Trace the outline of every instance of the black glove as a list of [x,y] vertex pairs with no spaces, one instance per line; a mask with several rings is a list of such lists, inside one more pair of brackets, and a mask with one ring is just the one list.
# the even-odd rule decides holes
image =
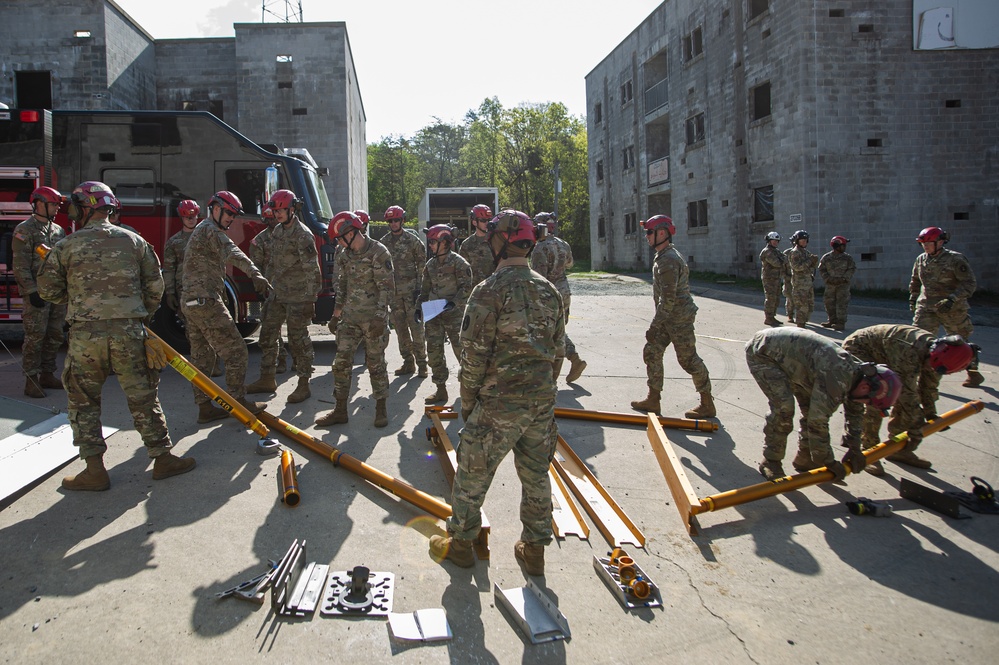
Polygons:
[[37,308],[42,308],[46,306],[46,301],[36,292],[32,292],[29,296],[30,303]]
[[935,308],[937,312],[943,313],[947,313],[952,309],[954,305],[954,301],[952,298],[948,297],[937,302]]
[[414,313],[414,319],[416,323],[423,323],[423,312],[422,307],[418,302],[416,309]]
[[[833,481],[838,482],[844,479],[846,475],[846,470],[843,464],[837,461],[833,461],[827,465],[827,470],[833,473],[834,476]],[[852,453],[848,453],[849,456]],[[862,469],[865,467],[859,467]]]
[[451,301],[447,301],[443,309],[444,313],[445,312],[455,309],[456,307],[455,303]]
[[421,289],[417,289],[413,291],[413,303],[415,304],[419,304],[420,300],[421,293]]
[[166,299],[167,307],[174,311],[178,311],[180,306],[180,302],[176,294],[167,294]]
[[[843,458],[840,466],[849,465],[851,473],[859,473],[864,470],[867,464],[866,458],[859,448],[850,448]],[[831,464],[829,470],[833,470]],[[838,480],[842,478],[837,478]]]

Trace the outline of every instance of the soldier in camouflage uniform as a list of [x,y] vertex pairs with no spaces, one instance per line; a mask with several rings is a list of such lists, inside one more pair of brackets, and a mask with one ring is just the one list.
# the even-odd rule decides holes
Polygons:
[[798,230],[792,236],[794,246],[788,255],[789,265],[792,272],[792,297],[794,304],[795,321],[798,327],[805,328],[814,308],[814,273],[817,266],[819,257],[807,250],[809,235],[805,230]]
[[489,244],[499,260],[495,273],[474,288],[466,306],[461,333],[462,352],[460,373],[462,415],[466,424],[457,451],[457,471],[452,485],[452,514],[447,521],[448,535],[430,537],[430,555],[439,562],[446,558],[463,567],[473,567],[472,542],[480,535],[481,507],[498,466],[512,449],[522,488],[520,515],[524,529],[513,551],[529,575],[544,574],[544,547],[552,541],[552,506],[548,470],[556,449],[557,429],[554,418],[556,391],[552,366],[564,353],[564,314],[559,293],[552,284],[529,269],[527,256],[535,242],[532,219],[520,211],[503,211],[490,224]]
[[366,361],[376,405],[374,427],[385,427],[388,423],[386,405],[388,382],[385,351],[388,341],[388,306],[395,292],[394,274],[392,257],[385,246],[363,234],[364,224],[353,212],[345,211],[337,214],[330,222],[330,234],[345,250],[345,260],[339,270],[336,292],[336,305],[329,328],[336,334],[337,348],[333,364],[335,409],[317,419],[316,425],[326,426],[348,422],[347,403],[349,393],[354,354],[361,341],[365,343]]
[[845,328],[850,298],[850,288],[852,279],[856,269],[855,261],[845,250],[849,240],[843,236],[835,236],[829,241],[833,251],[827,253],[819,260],[818,267],[819,274],[825,285],[823,298],[825,310],[828,318],[821,326],[842,332]]
[[716,411],[711,392],[711,383],[707,368],[697,353],[694,326],[697,309],[689,291],[689,270],[684,260],[672,244],[675,228],[671,219],[665,215],[656,215],[643,222],[648,244],[656,251],[653,268],[653,283],[656,312],[647,333],[643,356],[647,369],[649,393],[644,400],[630,403],[638,411],[660,413],[661,407],[660,398],[664,380],[663,355],[671,343],[674,347],[678,363],[689,374],[700,397],[700,404],[685,413],[685,417],[695,419],[716,417]]
[[[914,314],[913,325],[935,334],[942,325],[947,335],[959,335],[967,341],[974,330],[969,313],[968,300],[976,290],[976,279],[968,261],[964,255],[945,248],[950,236],[939,227],[929,227],[922,230],[917,238],[925,251],[915,261],[909,286],[910,298],[910,309]],[[967,377],[962,386],[975,387],[984,383],[984,377],[978,370],[977,358],[967,367]]]
[[[975,356],[975,350],[959,336],[936,339],[932,334],[914,326],[885,324],[864,328],[849,335],[843,342],[843,349],[862,361],[888,365],[897,373],[902,383],[901,393],[891,412],[888,428],[889,435],[893,437],[903,432],[908,432],[908,442],[904,450],[886,458],[891,461],[923,469],[931,469],[932,463],[917,456],[915,452],[923,438],[921,430],[926,421],[935,419],[940,376],[965,369]],[[865,411],[861,441],[865,450],[880,443],[881,410],[868,406]],[[884,475],[884,468],[879,460],[867,466],[866,470],[876,476]]]
[[766,237],[766,245],[760,253],[761,275],[765,297],[764,307],[765,317],[764,325],[777,326],[783,325],[775,318],[781,291],[781,281],[788,270],[788,264],[787,257],[777,248],[781,237],[777,232],[769,232]]
[[[810,331],[789,328],[763,330],[756,333],[746,345],[746,358],[750,371],[769,401],[769,410],[765,421],[763,458],[758,470],[768,481],[785,477],[782,465],[788,436],[793,428],[794,404],[796,400],[800,409],[798,451],[792,463],[796,471],[803,472],[825,466],[840,479],[847,474],[843,464],[849,464],[852,471],[857,472],[867,464],[861,450],[861,432],[864,403],[886,410],[895,402],[901,389],[899,378],[884,365],[866,364],[842,349],[834,342]],[[835,460],[829,436],[829,420],[842,403],[846,417],[846,431],[841,444],[849,449],[841,464]]]
[[86,462],[86,470],[61,482],[64,489],[100,491],[110,488],[110,479],[102,460],[107,448],[102,432],[101,417],[102,388],[109,375],[116,373],[135,425],[153,461],[154,481],[190,471],[195,465],[195,459],[174,457],[171,453],[172,444],[157,394],[159,371],[147,367],[145,347],[146,332],[143,324],[159,306],[163,288],[160,266],[152,247],[143,238],[110,225],[107,218],[113,206],[111,190],[104,183],[89,181],[76,186],[71,196],[70,217],[83,227],[55,245],[40,269],[36,283],[43,298],[55,303],[68,304],[69,348],[63,374],[68,400],[68,415],[81,459]]
[[[428,356],[433,381],[436,387],[435,393],[425,399],[426,404],[443,403],[448,400],[446,382],[449,376],[445,351],[445,338],[449,339],[455,356],[460,360],[460,332],[463,312],[472,287],[472,272],[468,262],[452,250],[454,239],[454,229],[441,223],[426,230],[428,246],[432,255],[423,271],[420,301],[446,300],[445,311],[425,323]],[[422,319],[422,308],[417,310],[417,316]]]
[[417,320],[416,313],[422,282],[423,269],[427,261],[426,249],[417,235],[403,228],[405,212],[400,206],[390,206],[386,211],[384,217],[389,224],[390,232],[382,238],[383,244],[390,252],[395,272],[394,277],[396,290],[391,303],[392,322],[398,338],[399,347],[404,364],[393,373],[398,376],[412,374],[418,369],[420,378],[428,376],[425,335],[422,321]]
[[[538,242],[531,256],[531,268],[554,284],[562,296],[567,325],[571,302],[571,292],[565,271],[573,265],[572,251],[568,243],[555,235],[557,219],[553,213],[542,212],[537,214],[534,219]],[[566,353],[571,365],[566,378],[567,383],[575,382],[581,375],[587,364],[579,355],[571,339],[566,334]],[[556,380],[561,370],[562,358],[555,365]]]
[[[332,277],[332,282],[335,286],[338,282],[338,277],[347,260],[347,249],[341,244],[337,244],[334,257],[334,271]],[[363,227],[361,231],[362,235],[370,238],[368,230],[370,219],[369,213],[362,209],[358,209],[353,213],[362,223]],[[331,318],[328,326],[330,333],[335,336],[338,322],[335,318]],[[333,352],[336,353],[336,343],[334,339],[334,345]]]
[[[182,270],[182,291],[184,298],[180,306],[185,317],[193,364],[198,367],[208,367],[216,353],[224,362],[228,393],[252,413],[259,413],[266,405],[245,399],[245,380],[248,358],[246,345],[225,305],[223,293],[226,265],[234,265],[250,277],[258,294],[265,299],[272,288],[263,274],[226,234],[236,217],[243,213],[241,203],[236,195],[227,191],[219,191],[211,198],[208,205],[209,216],[195,228],[188,243]],[[205,423],[228,417],[227,412],[212,405],[211,398],[196,387],[193,387],[194,399],[199,408],[198,423]]]
[[22,319],[24,330],[24,339],[22,349],[22,366],[26,377],[24,395],[35,398],[46,398],[44,388],[63,389],[63,384],[55,375],[57,353],[64,340],[63,330],[67,309],[65,305],[47,302],[38,292],[36,281],[41,259],[34,251],[41,243],[51,248],[66,235],[62,227],[53,222],[64,199],[56,189],[44,186],[35,189],[30,197],[33,214],[14,229],[11,246],[13,263],[12,268],[22,301]]
[[782,253],[785,258],[785,263],[786,269],[783,278],[783,293],[785,300],[785,310],[787,317],[789,323],[794,323],[794,308],[792,288],[792,272],[789,259],[790,255],[794,248],[795,244],[794,240],[788,238],[792,246],[782,251]]
[[274,392],[277,387],[275,375],[280,346],[280,332],[283,324],[287,324],[289,345],[298,378],[298,385],[288,398],[288,403],[299,403],[311,396],[309,381],[313,370],[314,351],[308,328],[315,315],[315,302],[322,283],[314,235],[298,218],[297,213],[301,203],[291,190],[282,189],[275,192],[265,206],[274,212],[276,223],[266,244],[267,262],[265,270],[273,291],[267,302],[266,315],[262,322],[259,343],[262,350],[260,379],[247,387],[247,393]]
[[[273,237],[274,228],[277,224],[273,209],[264,205],[261,214],[262,220],[266,226],[253,239],[250,244],[248,256],[270,282],[272,281],[272,275],[270,267],[270,256],[269,243]],[[287,349],[281,337],[279,329],[276,341],[278,352],[275,370],[278,375],[287,372]],[[272,300],[266,300],[261,305],[261,328],[263,328],[263,322],[269,318],[269,304]],[[248,394],[253,393],[248,385]]]
[[473,286],[482,281],[492,273],[495,265],[495,261],[486,239],[488,222],[493,218],[492,210],[486,204],[479,204],[472,207],[469,215],[470,235],[462,241],[458,253],[471,265]]

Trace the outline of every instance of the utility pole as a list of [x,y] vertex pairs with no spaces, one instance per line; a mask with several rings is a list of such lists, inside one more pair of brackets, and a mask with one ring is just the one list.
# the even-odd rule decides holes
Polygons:
[[[294,22],[303,22],[303,15],[302,11],[301,0],[294,2],[294,0],[262,0],[262,23],[267,22],[267,16],[269,15],[275,18],[277,22],[291,23]],[[297,12],[293,5],[297,4]]]

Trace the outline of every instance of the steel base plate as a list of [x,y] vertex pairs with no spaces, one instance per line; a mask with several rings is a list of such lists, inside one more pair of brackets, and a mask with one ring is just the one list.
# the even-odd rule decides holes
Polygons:
[[369,576],[367,597],[363,600],[348,598],[352,577],[352,571],[335,571],[330,574],[320,609],[322,615],[347,616],[386,616],[392,611],[394,591],[394,574],[387,572],[371,572]]

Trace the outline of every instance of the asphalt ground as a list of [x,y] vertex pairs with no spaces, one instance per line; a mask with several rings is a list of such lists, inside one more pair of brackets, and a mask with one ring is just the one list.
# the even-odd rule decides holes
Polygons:
[[[511,459],[503,462],[483,507],[492,525],[491,558],[468,570],[431,561],[426,541],[443,523],[288,440],[298,465],[302,504],[290,509],[278,500],[276,460],[255,455],[256,437],[232,419],[199,427],[189,384],[170,368],[162,374],[161,397],[178,453],[195,457],[199,466],[186,475],[156,482],[115,380],[105,387],[104,423],[121,429],[109,439],[110,492],[67,493],[58,486],[62,475],[83,469],[77,460],[0,512],[0,662],[85,663],[114,659],[132,663],[194,662],[239,663],[279,658],[287,662],[500,663],[773,663],[990,662],[999,646],[999,516],[972,514],[971,519],[954,520],[898,497],[901,477],[937,489],[970,491],[970,475],[999,485],[999,436],[995,424],[999,328],[983,324],[974,309],[986,383],[978,389],[962,388],[960,375],[943,378],[940,412],[974,399],[984,400],[986,410],[926,439],[919,452],[935,465],[927,472],[890,464],[883,480],[865,474],[699,516],[701,536],[687,536],[643,428],[559,420],[561,433],[645,536],[646,546],[626,548],[660,590],[664,607],[626,611],[593,570],[593,557],[611,549],[589,518],[589,541],[571,536],[548,547],[545,577],[535,579],[567,618],[573,636],[567,641],[532,646],[498,607],[492,589],[523,587],[528,579],[514,558],[520,489]],[[762,295],[724,285],[696,284],[698,348],[711,373],[721,428],[712,434],[667,429],[667,434],[698,497],[757,483],[766,400],[746,368],[743,344],[762,324]],[[356,358],[349,425],[326,429],[312,426],[316,414],[332,408],[331,343],[326,328],[314,327],[317,355],[312,398],[296,406],[283,403],[297,382],[285,373],[267,410],[373,466],[447,501],[451,494],[425,433],[422,398],[433,391],[430,380],[392,377],[388,428],[373,429],[374,405],[361,351]],[[455,637],[450,641],[416,646],[392,640],[385,620],[373,618],[275,618],[268,607],[212,595],[252,577],[284,553],[294,539],[307,539],[307,559],[346,571],[357,565],[395,574],[395,612],[443,606]],[[641,347],[653,309],[647,280],[615,277],[597,281],[575,280],[569,332],[589,367],[575,386],[560,385],[559,406],[624,412],[646,392]],[[677,416],[698,402],[691,383],[667,350],[663,414]],[[905,303],[856,302],[846,330],[905,318]],[[13,353],[0,361],[0,395],[23,400],[18,349],[8,344]],[[891,503],[895,513],[889,518],[850,515],[843,502],[862,496]],[[53,390],[40,404],[65,409],[65,396]],[[256,378],[260,352],[251,346],[249,382]],[[389,348],[389,371],[400,365],[394,337]],[[457,444],[461,423],[446,420],[448,435]],[[833,441],[838,441],[843,423],[838,415],[832,422]],[[456,399],[455,360],[448,389]],[[845,334],[812,328],[836,340]],[[820,304],[811,321],[823,321]]]

